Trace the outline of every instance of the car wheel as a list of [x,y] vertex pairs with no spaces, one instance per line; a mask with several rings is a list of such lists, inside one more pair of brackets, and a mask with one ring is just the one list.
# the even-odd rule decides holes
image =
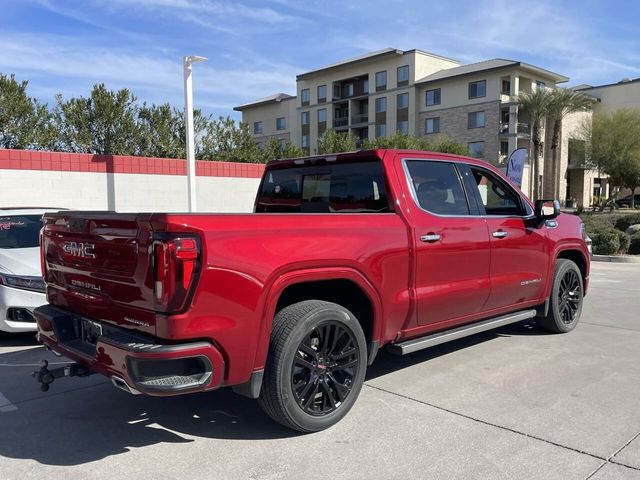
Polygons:
[[294,304],[283,309],[274,318],[269,351],[259,403],[264,411],[275,421],[289,428],[303,432],[311,432],[323,430],[335,424],[346,415],[355,402],[363,385],[367,359],[366,340],[360,324],[354,315],[342,306],[326,301],[310,300]]
[[556,333],[565,333],[574,329],[578,322],[581,314],[584,290],[582,275],[578,267],[573,261],[566,259],[558,259],[556,264],[553,284],[548,312],[546,316],[537,320],[538,324],[545,330]]

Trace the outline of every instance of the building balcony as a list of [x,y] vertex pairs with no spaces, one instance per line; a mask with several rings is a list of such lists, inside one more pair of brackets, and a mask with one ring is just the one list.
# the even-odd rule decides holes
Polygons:
[[[523,135],[528,136],[530,133],[529,125],[525,123],[518,122],[516,126],[516,133],[518,136]],[[509,131],[509,122],[504,122],[500,124],[499,131],[500,135],[511,135]]]
[[345,117],[335,117],[333,120],[333,124],[334,128],[337,127],[344,127],[348,126],[349,122],[349,117],[347,116],[343,116]]
[[358,114],[360,115],[355,115],[351,117],[351,124],[353,125],[357,124],[368,123],[368,114]]

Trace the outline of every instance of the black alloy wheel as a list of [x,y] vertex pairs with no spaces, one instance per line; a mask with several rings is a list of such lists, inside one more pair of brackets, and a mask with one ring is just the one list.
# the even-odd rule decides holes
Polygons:
[[295,355],[291,371],[291,383],[296,400],[301,409],[308,414],[319,416],[328,414],[340,406],[351,393],[360,360],[355,337],[349,328],[337,322],[330,321],[322,324],[306,335],[300,344]]
[[571,260],[562,258],[557,260],[554,275],[554,277],[548,310],[546,316],[537,318],[538,325],[545,330],[556,333],[566,333],[573,330],[578,323],[581,314],[584,294],[584,287],[582,273],[576,264]]
[[331,427],[348,413],[357,399],[363,384],[367,365],[367,354],[366,339],[358,319],[346,308],[335,303],[318,300],[305,300],[286,307],[277,313],[273,321],[269,351],[258,401],[263,410],[274,420],[287,427],[302,432],[315,432]]

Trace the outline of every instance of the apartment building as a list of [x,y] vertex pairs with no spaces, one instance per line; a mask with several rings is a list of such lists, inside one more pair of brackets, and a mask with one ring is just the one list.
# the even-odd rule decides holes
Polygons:
[[[439,135],[446,135],[469,149],[469,154],[504,167],[509,154],[518,148],[530,148],[530,128],[528,114],[518,110],[516,99],[518,94],[540,88],[553,88],[569,79],[565,76],[519,61],[496,59],[463,65],[455,60],[424,51],[387,48],[332,64],[298,75],[296,79],[296,96],[280,94],[236,107],[260,144],[275,136],[283,141],[288,140],[311,154],[315,153],[318,139],[329,129],[350,132],[360,139],[392,136],[396,132],[433,139]],[[560,171],[552,182],[539,182],[545,189],[538,194],[556,193],[554,197],[566,198],[566,188],[560,188],[568,160],[568,140],[564,136]],[[529,193],[528,167],[526,166],[522,189]],[[539,170],[542,178],[548,162],[542,161]],[[546,131],[544,145],[550,145],[550,131]],[[567,131],[578,128],[567,123]]]

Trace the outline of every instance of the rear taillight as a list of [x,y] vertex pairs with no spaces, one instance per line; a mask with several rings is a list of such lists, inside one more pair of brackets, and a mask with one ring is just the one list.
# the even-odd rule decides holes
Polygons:
[[44,245],[44,226],[40,231],[39,235],[40,253],[40,260],[41,274],[44,280],[45,276],[45,261],[44,252],[45,254]]
[[199,239],[195,237],[179,235],[180,236],[164,237],[154,242],[153,248],[154,295],[156,311],[163,313],[178,313],[186,309],[188,300],[194,289],[198,273],[200,269],[201,255]]

